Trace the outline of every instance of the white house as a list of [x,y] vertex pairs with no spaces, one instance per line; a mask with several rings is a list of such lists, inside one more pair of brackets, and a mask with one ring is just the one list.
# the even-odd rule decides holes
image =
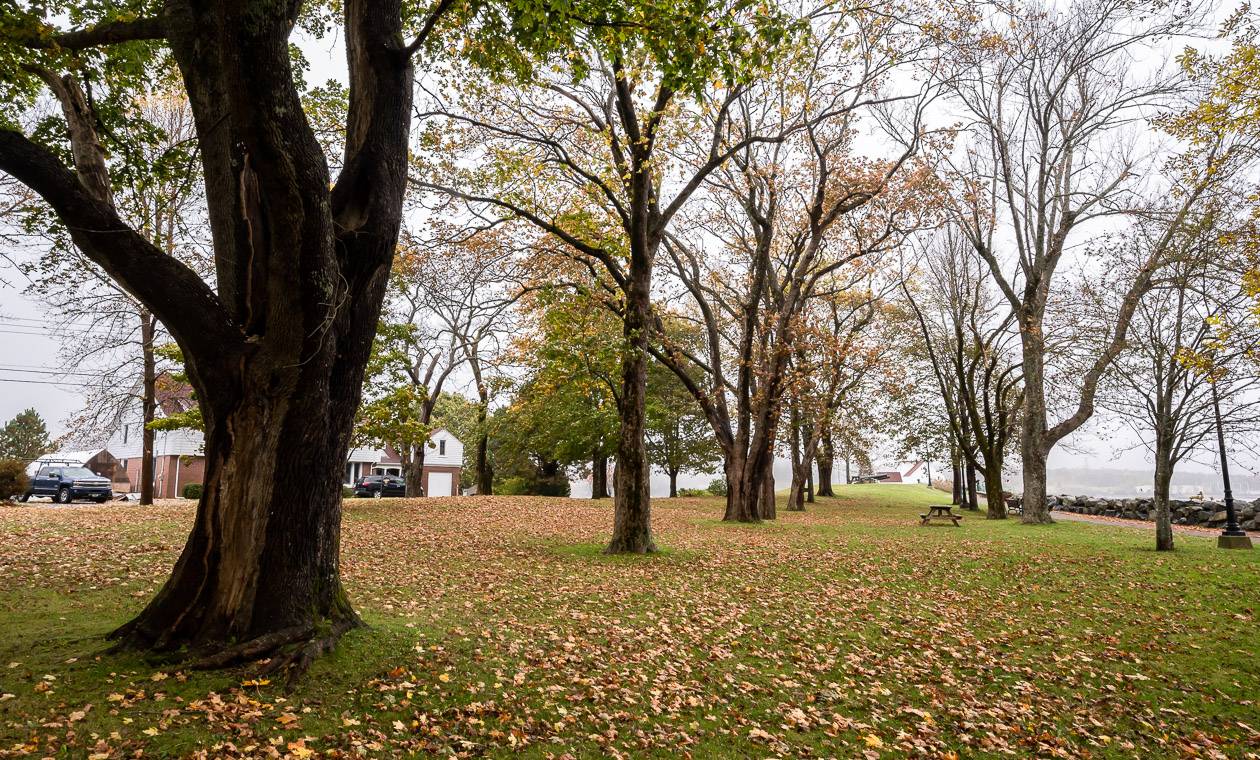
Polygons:
[[[422,485],[425,496],[449,496],[458,495],[465,446],[445,428],[440,428],[432,433],[425,453],[422,478]],[[365,448],[355,448],[350,451],[343,478],[344,485],[352,485],[358,478],[368,474],[383,474],[402,475],[402,459],[390,446],[383,449]]]

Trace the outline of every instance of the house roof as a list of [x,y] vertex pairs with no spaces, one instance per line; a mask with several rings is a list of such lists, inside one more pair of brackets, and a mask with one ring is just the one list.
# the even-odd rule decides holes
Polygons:
[[196,407],[197,403],[194,396],[192,387],[186,382],[178,379],[167,372],[162,372],[155,379],[155,399],[164,416],[170,416],[188,411]]

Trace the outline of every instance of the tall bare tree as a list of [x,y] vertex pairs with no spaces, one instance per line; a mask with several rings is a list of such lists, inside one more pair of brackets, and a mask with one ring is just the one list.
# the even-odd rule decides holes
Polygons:
[[[1050,422],[1047,403],[1047,343],[1053,328],[1045,319],[1066,254],[1098,228],[1090,222],[1129,216],[1143,203],[1137,191],[1155,174],[1159,164],[1136,144],[1144,124],[1174,93],[1177,79],[1158,68],[1152,75],[1133,65],[1135,55],[1160,56],[1159,44],[1175,33],[1189,30],[1196,19],[1179,6],[1145,8],[1123,0],[1078,0],[1061,9],[1030,2],[993,10],[990,20],[961,35],[947,54],[958,68],[951,92],[968,116],[968,148],[956,171],[960,186],[956,222],[985,262],[1015,316],[1021,340],[1024,391],[1020,443],[1023,477],[1023,521],[1050,522],[1046,501],[1046,461],[1051,449],[1092,417],[1098,382],[1123,347],[1131,317],[1169,253],[1167,243],[1151,248],[1149,259],[1136,263],[1127,282],[1115,283],[1123,292],[1107,336],[1075,386],[1075,402],[1061,420]],[[1178,202],[1164,229],[1171,233],[1217,178],[1211,171],[1174,184]],[[1060,376],[1055,386],[1064,393],[1071,382]]]

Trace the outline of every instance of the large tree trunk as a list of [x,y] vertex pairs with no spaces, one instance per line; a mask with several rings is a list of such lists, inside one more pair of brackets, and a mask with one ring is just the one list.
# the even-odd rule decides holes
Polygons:
[[1167,433],[1157,430],[1155,461],[1155,471],[1153,487],[1156,551],[1174,551],[1174,539],[1169,501],[1170,486],[1174,468],[1171,452],[1171,432]]
[[140,505],[151,505],[154,499],[155,463],[155,431],[149,427],[156,417],[156,363],[154,349],[156,322],[147,310],[142,309],[140,313],[143,373],[142,386],[142,459],[140,471]]
[[608,458],[600,450],[596,450],[592,456],[592,499],[608,499],[607,476]]
[[623,330],[626,346],[621,368],[620,431],[618,441],[615,481],[613,534],[606,551],[610,553],[646,553],[655,551],[650,524],[650,470],[644,437],[645,431],[647,361],[646,344],[651,315],[650,296],[651,272],[650,255],[645,262],[638,260],[646,254],[632,245],[632,259],[630,281],[627,286]]
[[1000,461],[996,462],[991,459],[986,461],[985,479],[986,487],[986,518],[992,520],[1007,519],[1007,509],[1002,488],[1001,465]]
[[679,473],[678,469],[671,469],[668,471],[669,479],[669,498],[677,498],[677,481]]
[[759,520],[758,502],[760,497],[760,478],[746,458],[742,455],[727,455],[724,469],[727,485],[727,492],[724,521],[747,522],[755,522]]
[[[310,658],[325,650],[341,632],[359,623],[339,581],[339,543],[342,500],[340,478],[349,444],[348,410],[357,407],[357,389],[343,387],[335,399],[326,385],[310,382],[311,370],[300,379],[289,378],[288,393],[277,395],[270,382],[260,381],[242,389],[234,404],[208,418],[205,445],[205,486],[191,534],[168,581],[140,615],[112,635],[126,643],[159,650],[232,644],[208,657],[205,664],[216,666],[265,656],[288,643],[311,642],[299,657]],[[302,441],[302,446],[284,446],[285,441]]]

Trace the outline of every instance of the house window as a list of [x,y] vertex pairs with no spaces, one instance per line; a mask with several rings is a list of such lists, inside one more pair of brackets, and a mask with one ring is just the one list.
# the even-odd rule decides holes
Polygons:
[[445,455],[446,451],[446,441],[443,439],[439,441],[439,455]]

